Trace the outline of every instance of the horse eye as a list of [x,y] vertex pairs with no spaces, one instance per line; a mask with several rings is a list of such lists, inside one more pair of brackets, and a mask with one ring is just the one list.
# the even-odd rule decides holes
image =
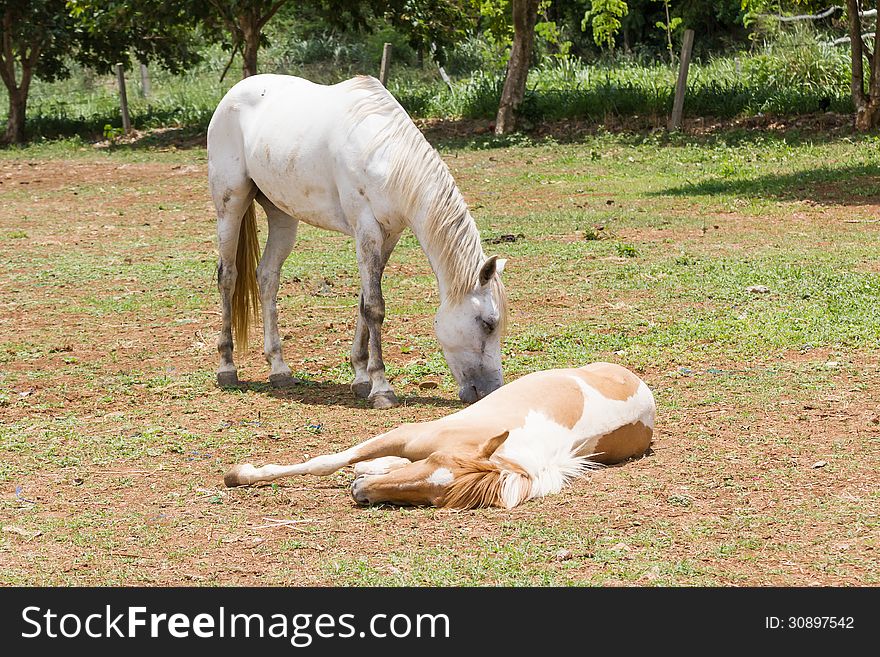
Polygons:
[[484,330],[488,333],[490,333],[495,329],[496,325],[493,321],[482,320],[481,319]]

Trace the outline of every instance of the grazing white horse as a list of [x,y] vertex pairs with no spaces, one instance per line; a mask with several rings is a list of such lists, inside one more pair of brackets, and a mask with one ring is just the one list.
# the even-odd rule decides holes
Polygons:
[[223,478],[227,486],[240,486],[301,474],[327,475],[354,463],[357,476],[350,487],[353,498],[359,504],[427,505],[466,508],[489,506],[514,507],[523,501],[557,492],[583,471],[644,454],[651,444],[656,411],[654,397],[647,385],[632,372],[617,365],[598,362],[579,368],[539,371],[512,381],[467,408],[437,420],[403,425],[336,454],[319,456],[298,465],[236,465]]
[[[262,306],[265,357],[271,368],[269,381],[279,387],[295,382],[284,359],[278,330],[276,299],[282,265],[293,249],[299,221],[354,237],[361,286],[358,316],[351,354],[354,376],[352,391],[378,408],[392,407],[398,401],[386,378],[380,336],[385,310],[380,277],[403,230],[408,226],[416,236],[437,279],[440,299],[434,329],[463,401],[471,403],[503,385],[500,342],[506,317],[506,296],[500,277],[505,260],[484,255],[477,227],[445,163],[384,86],[372,77],[358,77],[329,87],[291,76],[257,75],[242,80],[229,90],[214,112],[207,132],[209,189],[216,208],[219,258],[218,281],[222,304],[222,325],[218,345],[220,360],[216,381],[222,386],[239,383],[233,359],[233,328],[238,346],[247,342],[249,319]],[[261,204],[268,219],[268,239],[260,259],[253,202]]]

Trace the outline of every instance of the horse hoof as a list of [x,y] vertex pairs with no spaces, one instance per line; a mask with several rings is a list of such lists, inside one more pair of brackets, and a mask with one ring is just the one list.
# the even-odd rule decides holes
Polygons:
[[290,374],[273,374],[269,376],[269,381],[272,386],[276,388],[285,388],[292,387],[302,382],[301,380],[294,377]]
[[363,489],[366,482],[366,475],[360,475],[353,480],[350,487],[350,492],[353,499],[357,504],[362,506],[369,505],[369,501]]
[[351,390],[358,398],[365,399],[369,397],[372,387],[372,383],[369,381],[365,381],[361,382],[356,382],[351,385]]
[[374,409],[388,409],[399,405],[399,400],[393,392],[388,391],[386,392],[378,393],[369,397]]
[[255,468],[250,464],[240,464],[232,467],[224,476],[224,482],[225,486],[230,488],[245,485],[252,483],[252,478],[255,473]]
[[240,384],[236,371],[224,371],[217,373],[217,385],[222,388],[229,387],[238,387]]

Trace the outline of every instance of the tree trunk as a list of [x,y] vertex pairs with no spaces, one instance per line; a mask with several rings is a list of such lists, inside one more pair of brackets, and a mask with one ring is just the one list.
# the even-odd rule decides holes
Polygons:
[[242,79],[257,74],[257,59],[260,37],[259,17],[252,13],[243,15],[239,17],[239,23],[242,33],[243,42],[242,45],[242,56],[243,60],[242,73]]
[[880,126],[880,103],[871,98],[863,107],[856,109],[855,126],[856,130],[863,132],[873,131]]
[[262,29],[266,24],[288,0],[277,0],[266,10],[265,14],[261,15],[259,7],[253,6],[243,9],[241,14],[235,15],[233,21],[229,17],[225,19],[235,35],[237,31],[241,37],[241,44],[243,61],[242,70],[242,77],[245,78],[257,74],[257,59]]
[[504,86],[495,125],[495,134],[501,135],[513,132],[516,126],[516,112],[522,103],[525,93],[527,77],[535,39],[535,29],[539,0],[513,0],[514,37]]
[[[26,108],[30,84],[36,64],[41,53],[42,43],[30,43],[26,49],[16,54],[15,48],[16,42],[11,29],[15,18],[8,9],[2,18],[2,32],[0,32],[0,78],[6,88],[9,101],[9,108],[6,128],[1,141],[5,143],[23,143],[25,139]],[[16,81],[16,57],[18,57],[21,70],[21,82]]]
[[8,89],[9,103],[9,109],[6,129],[3,138],[3,143],[8,143],[19,144],[25,142],[25,127],[27,96],[22,94],[20,89],[15,88],[13,89]]
[[[859,13],[859,0],[847,0],[848,25],[851,44],[851,69],[852,75],[851,88],[852,98],[856,111],[854,124],[857,131],[871,131],[880,127],[880,57],[876,56],[878,40],[880,36],[880,19],[875,29],[874,52],[867,51],[861,37],[862,29]],[[864,59],[867,58],[869,66],[868,90],[865,92]],[[880,16],[880,0],[875,3]]]
[[39,49],[35,47],[31,51],[30,55],[24,58],[21,64],[22,72],[21,83],[16,84],[14,60],[5,56],[0,64],[0,75],[6,87],[9,101],[9,109],[6,129],[2,139],[2,143],[23,143],[25,139],[25,132],[26,110],[29,88],[33,74],[33,65],[36,61],[39,54]]

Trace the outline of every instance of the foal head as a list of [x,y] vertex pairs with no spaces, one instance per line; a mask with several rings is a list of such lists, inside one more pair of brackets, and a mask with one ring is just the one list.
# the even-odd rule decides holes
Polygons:
[[460,299],[447,299],[442,302],[434,321],[436,335],[450,369],[459,386],[459,397],[463,402],[472,403],[480,399],[503,385],[501,357],[501,339],[506,319],[506,295],[500,276],[506,260],[492,256],[481,265],[477,285]]
[[351,493],[355,501],[361,505],[384,503],[409,506],[431,506],[459,508],[472,508],[492,506],[511,508],[524,500],[530,492],[531,484],[528,474],[522,468],[503,459],[490,460],[491,456],[510,434],[505,431],[482,443],[475,451],[451,444],[446,451],[434,452],[424,459],[378,475],[361,475],[352,482]]

